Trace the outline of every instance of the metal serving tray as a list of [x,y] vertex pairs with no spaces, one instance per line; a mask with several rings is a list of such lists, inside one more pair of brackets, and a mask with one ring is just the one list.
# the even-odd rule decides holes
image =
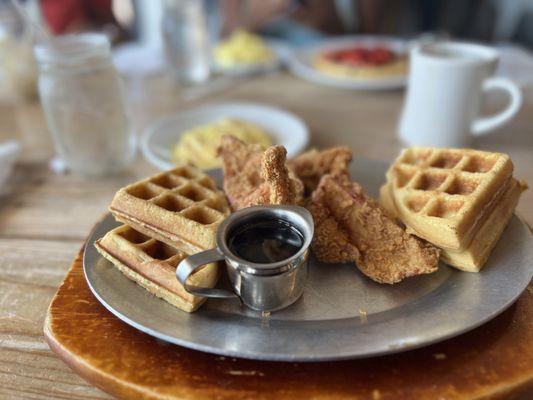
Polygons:
[[[442,264],[437,273],[408,279],[396,285],[385,285],[376,283],[363,276],[353,264],[321,264],[315,258],[310,259],[309,275],[304,295],[295,304],[284,310],[265,316],[241,306],[238,300],[208,300],[197,312],[190,314],[181,311],[154,296],[127,278],[98,254],[93,245],[94,241],[119,224],[109,215],[97,224],[88,241],[84,255],[84,269],[88,284],[96,297],[109,311],[128,324],[148,334],[168,342],[198,350],[222,355],[264,360],[295,361],[314,361],[337,360],[380,355],[408,350],[444,340],[472,329],[495,317],[511,305],[525,289],[533,275],[533,238],[526,224],[514,216],[481,273],[461,272]],[[376,197],[387,166],[384,162],[360,159],[351,163],[352,176],[365,187],[370,194]],[[219,170],[212,172],[212,176],[220,183],[221,175]]]

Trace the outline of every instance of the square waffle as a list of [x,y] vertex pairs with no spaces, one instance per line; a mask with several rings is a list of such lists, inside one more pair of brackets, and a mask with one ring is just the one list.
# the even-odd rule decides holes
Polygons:
[[[178,265],[187,255],[187,254],[141,233],[127,226],[123,225],[110,231],[102,238],[95,242],[95,246],[99,253],[130,279],[134,281],[153,294],[180,309],[189,312],[195,311],[206,299],[190,295],[176,279],[175,272]],[[190,277],[191,284],[203,287],[213,287],[218,277],[216,264],[209,264]]]
[[188,166],[181,166],[169,171],[158,174],[120,189],[114,197],[109,208],[116,219],[130,226],[136,230],[176,248],[188,254],[192,254],[215,247],[216,243],[215,236],[219,225],[230,212],[226,197],[223,192],[217,189],[214,180],[196,168]]
[[402,151],[387,172],[387,182],[391,184],[390,189],[393,203],[401,219],[411,232],[441,248],[459,251],[467,248],[480,225],[496,205],[498,200],[509,187],[513,170],[513,165],[508,155],[467,149],[448,149],[413,147]]
[[[445,249],[441,250],[441,258],[447,264],[468,272],[479,272],[487,260],[512,216],[519,199],[520,195],[525,189],[526,185],[512,179],[510,184],[499,200],[497,204],[492,211],[484,220],[467,248],[460,251]],[[399,217],[391,195],[391,184],[387,183],[380,188],[380,199],[381,203],[387,211],[394,216]]]

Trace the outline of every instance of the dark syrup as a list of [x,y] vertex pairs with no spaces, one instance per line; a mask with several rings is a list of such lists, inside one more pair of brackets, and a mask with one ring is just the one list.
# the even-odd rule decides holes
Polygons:
[[288,222],[281,219],[264,219],[243,224],[234,229],[228,240],[228,245],[231,252],[237,256],[243,259],[251,262],[265,264],[278,262],[289,258],[298,252],[302,247],[304,243],[304,239],[300,231]]

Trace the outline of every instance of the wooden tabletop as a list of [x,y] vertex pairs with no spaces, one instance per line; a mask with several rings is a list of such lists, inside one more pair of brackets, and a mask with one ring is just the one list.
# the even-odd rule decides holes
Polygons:
[[[0,197],[0,398],[15,398],[99,399],[110,397],[79,378],[49,350],[42,333],[45,311],[57,287],[93,224],[104,212],[115,191],[121,186],[157,171],[140,157],[126,172],[114,177],[103,179],[89,179],[70,174],[58,175],[48,170],[48,163],[53,154],[53,148],[39,103],[26,103],[17,105],[0,105],[0,142],[14,137],[22,143],[23,151],[8,185],[8,193]],[[403,96],[401,91],[355,92],[317,86],[298,79],[284,72],[239,81],[227,89],[186,101],[163,77],[153,77],[143,84],[142,93],[129,94],[134,126],[138,132],[158,117],[206,103],[233,100],[263,102],[287,109],[303,118],[310,127],[313,146],[320,147],[345,144],[351,147],[356,157],[391,160],[401,147],[395,133]],[[475,147],[509,153],[515,165],[515,176],[533,184],[533,89],[525,90],[525,104],[517,117],[507,126],[478,140]],[[531,225],[533,221],[533,191],[529,190],[522,196],[517,212]],[[504,99],[496,98],[486,104],[486,112],[494,111],[504,104]]]

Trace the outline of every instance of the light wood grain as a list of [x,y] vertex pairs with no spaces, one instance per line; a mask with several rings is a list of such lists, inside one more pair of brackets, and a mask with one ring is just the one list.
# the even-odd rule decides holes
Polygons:
[[43,338],[42,331],[46,308],[69,267],[71,258],[76,254],[80,246],[77,241],[55,241],[32,239],[5,239],[0,239],[0,399],[41,399],[45,398],[70,399],[103,399],[109,397],[77,376],[60,360],[51,353]]
[[76,240],[80,241],[84,239],[97,217],[105,212],[113,195],[121,186],[154,172],[154,169],[140,159],[137,166],[113,178],[101,179],[88,179],[71,174],[63,175],[56,175],[49,172],[45,163],[27,164],[17,167],[12,180],[13,188],[10,194],[4,198],[0,215],[0,237],[41,238]]
[[[55,175],[46,168],[54,150],[38,103],[0,106],[0,141],[16,137],[23,145],[23,151],[9,184],[10,194],[0,196],[0,399],[37,398],[77,399],[82,398],[109,398],[105,394],[83,381],[51,353],[42,338],[42,326],[46,308],[57,286],[61,281],[72,258],[81,245],[90,228],[105,210],[116,189],[124,184],[153,173],[155,169],[140,158],[122,175],[102,180],[92,180],[72,175]],[[231,88],[189,102],[180,98],[180,93],[163,78],[155,77],[145,83],[142,98],[130,98],[133,123],[137,132],[141,132],[155,118],[194,107],[203,103],[236,100],[262,102],[288,109],[303,118],[310,126],[313,146],[321,147],[344,143],[350,146],[356,156],[386,160],[393,159],[401,146],[395,135],[397,118],[401,108],[403,92],[353,92],[317,86],[293,77],[285,72],[238,81]],[[476,142],[479,148],[509,152],[515,164],[517,177],[533,183],[533,89],[525,93],[526,102],[518,117],[505,127]],[[533,224],[533,190],[524,194],[517,210],[529,223]],[[486,106],[488,111],[496,110],[503,102],[498,98]]]

